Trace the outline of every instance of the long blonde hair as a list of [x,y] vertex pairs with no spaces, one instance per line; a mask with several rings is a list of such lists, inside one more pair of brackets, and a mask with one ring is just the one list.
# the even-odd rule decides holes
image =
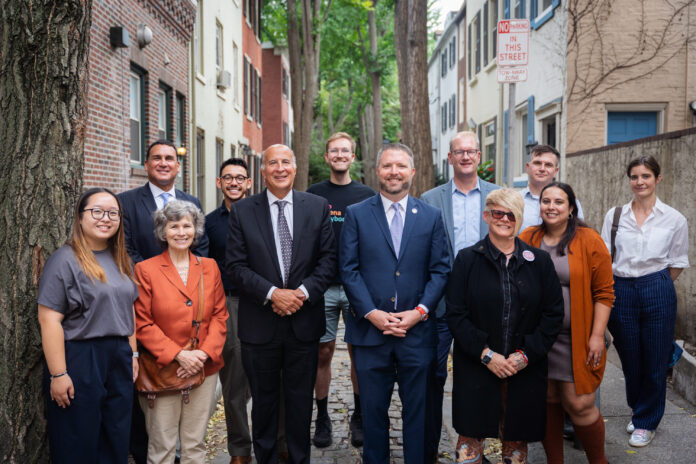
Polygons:
[[[106,276],[104,271],[98,262],[93,252],[88,245],[81,227],[81,219],[90,197],[98,193],[107,193],[114,197],[118,205],[119,211],[123,212],[121,204],[116,195],[110,190],[103,188],[91,188],[82,193],[76,205],[72,230],[72,237],[68,240],[67,244],[71,247],[80,266],[87,276],[93,281],[97,279],[102,282],[106,282]],[[122,216],[116,233],[108,239],[108,247],[122,276],[133,279],[132,270],[132,262],[126,250],[123,226],[123,221]]]

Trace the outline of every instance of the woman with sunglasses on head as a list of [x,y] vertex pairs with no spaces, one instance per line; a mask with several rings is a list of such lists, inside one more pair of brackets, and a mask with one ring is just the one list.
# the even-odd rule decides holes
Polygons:
[[606,361],[604,334],[614,298],[610,256],[599,234],[587,226],[577,215],[578,209],[575,195],[568,183],[552,182],[543,188],[540,194],[540,207],[541,225],[529,227],[520,234],[520,239],[549,253],[562,285],[564,301],[564,313],[563,327],[549,354],[548,389],[546,411],[546,435],[543,442],[548,464],[563,464],[563,440],[564,410],[568,413],[578,438],[585,449],[588,462],[592,464],[605,464],[604,443],[605,435],[604,420],[595,403],[595,393],[602,380]]
[[522,197],[514,189],[504,188],[490,192],[485,202],[484,220],[489,226],[489,234],[474,246],[461,250],[456,257],[449,279],[446,294],[446,315],[449,328],[454,338],[453,426],[459,435],[456,452],[457,462],[482,463],[483,439],[491,437],[501,437],[503,461],[512,464],[526,463],[528,441],[540,441],[544,435],[545,421],[547,354],[560,330],[563,318],[563,298],[559,281],[548,253],[532,247],[517,239],[516,235],[522,222],[524,205]]
[[605,217],[601,235],[608,249],[612,249],[612,225],[616,222],[613,259],[614,288],[616,300],[609,322],[609,328],[614,338],[614,343],[620,358],[625,378],[627,402],[632,411],[632,419],[625,430],[631,434],[629,445],[636,447],[647,446],[652,440],[665,410],[667,368],[672,356],[672,346],[677,306],[677,298],[673,282],[685,268],[689,267],[688,254],[688,228],[686,219],[681,213],[659,200],[656,194],[656,187],[661,181],[660,166],[653,156],[642,156],[630,161],[626,171],[634,198],[624,206],[610,209]]
[[134,381],[138,373],[133,304],[138,296],[138,290],[132,279],[131,261],[125,247],[120,200],[110,191],[102,188],[91,188],[81,195],[76,205],[71,239],[48,259],[41,278],[38,291],[38,316],[45,359],[44,387],[51,459],[55,463],[127,463]]

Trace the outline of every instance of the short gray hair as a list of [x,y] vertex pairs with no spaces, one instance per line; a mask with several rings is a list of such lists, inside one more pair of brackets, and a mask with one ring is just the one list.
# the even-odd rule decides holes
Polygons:
[[296,157],[294,152],[289,146],[282,144],[273,144],[262,151],[261,158],[261,162],[260,169],[265,172],[265,156],[267,152],[271,149],[276,148],[283,147],[290,151],[292,155],[293,165],[296,169],[297,167]]
[[477,150],[480,150],[479,141],[478,135],[472,131],[461,131],[452,136],[449,142],[449,151],[451,152],[453,149],[453,143],[456,139],[465,138],[470,138],[475,141]]
[[195,231],[192,246],[196,244],[204,232],[205,217],[199,208],[192,202],[177,200],[171,200],[162,208],[154,213],[154,234],[160,246],[165,250],[168,246],[165,233],[166,225],[170,222],[176,222],[187,216],[191,216]]
[[389,143],[382,146],[377,155],[376,166],[379,167],[379,166],[383,152],[390,150],[396,151],[400,151],[405,152],[408,156],[411,163],[411,167],[415,169],[414,156],[412,151],[407,145],[397,142],[392,142],[394,143]]

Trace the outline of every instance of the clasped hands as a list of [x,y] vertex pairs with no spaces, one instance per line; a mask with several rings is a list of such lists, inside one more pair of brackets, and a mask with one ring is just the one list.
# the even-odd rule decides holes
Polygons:
[[199,349],[194,350],[182,350],[176,355],[175,359],[179,364],[180,366],[177,370],[177,376],[180,378],[187,378],[197,374],[204,368],[204,363],[208,360],[208,355],[203,351]]
[[365,317],[379,330],[385,335],[392,335],[397,337],[404,338],[409,330],[421,320],[421,313],[416,309],[393,313],[386,312],[381,310],[375,309]]
[[[512,352],[506,359],[503,355],[496,353],[493,354],[491,359],[487,366],[490,371],[499,378],[503,379],[514,375],[523,369],[527,366],[527,362],[522,354],[518,352]],[[481,354],[481,359],[489,349],[486,347]]]
[[273,311],[281,317],[292,315],[300,309],[306,299],[305,293],[300,289],[282,289],[276,288],[271,295],[271,306]]

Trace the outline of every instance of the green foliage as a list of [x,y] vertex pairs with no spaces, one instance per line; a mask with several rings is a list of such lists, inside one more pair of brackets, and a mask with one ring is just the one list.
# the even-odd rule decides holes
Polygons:
[[495,182],[495,166],[493,160],[489,160],[479,165],[478,170],[478,176],[482,179],[489,182]]

